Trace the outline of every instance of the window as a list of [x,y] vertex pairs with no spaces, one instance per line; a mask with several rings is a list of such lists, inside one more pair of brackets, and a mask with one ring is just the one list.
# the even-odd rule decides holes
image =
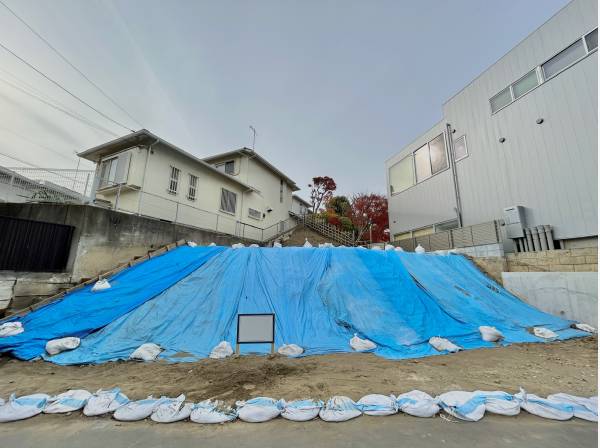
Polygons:
[[102,160],[100,168],[100,179],[99,188],[109,187],[115,185],[116,174],[118,162],[118,157],[114,157],[107,160]]
[[446,155],[444,140],[443,134],[441,134],[429,142],[429,149],[431,162],[431,166],[432,174],[435,174],[448,168],[448,163]]
[[543,64],[542,65],[542,69],[544,74],[544,78],[547,79],[557,74],[585,55],[586,53],[582,40],[580,39],[565,49]]
[[588,53],[592,51],[598,47],[598,29],[596,29],[586,35],[585,38]]
[[509,104],[512,100],[511,92],[509,86],[490,99],[491,109],[492,107],[492,113],[494,113],[505,106]]
[[389,170],[389,176],[390,194],[398,193],[405,190],[414,185],[414,174],[413,157],[411,155],[406,157],[394,165]]
[[195,201],[196,199],[197,176],[190,174],[189,175],[189,179],[188,200]]
[[249,208],[248,211],[248,216],[254,219],[256,219],[260,220],[262,216],[262,213],[258,210],[251,208]]
[[420,182],[448,168],[448,164],[445,147],[443,134],[441,134],[414,152],[414,156],[417,182]]
[[237,195],[233,192],[232,192],[223,188],[221,190],[221,202],[220,209],[225,212],[235,214],[236,210],[236,205]]
[[179,179],[180,171],[179,169],[173,166],[171,166],[169,185],[167,192],[171,194],[177,194],[178,183]]
[[225,173],[228,174],[232,175],[234,174],[235,162],[233,161],[226,161],[224,165]]
[[280,181],[280,203],[283,203],[284,191],[284,182],[282,178]]
[[539,82],[537,75],[536,68],[522,78],[513,84],[512,86],[514,98],[517,99],[537,86],[538,86]]
[[457,161],[462,159],[468,156],[468,153],[466,141],[466,136],[464,135],[454,140],[454,153],[455,161]]
[[430,177],[431,177],[431,166],[429,158],[429,149],[428,144],[426,144],[414,152],[414,156],[416,172],[416,181],[420,182]]
[[402,233],[399,233],[394,235],[394,241],[399,241],[406,240],[412,238],[412,232],[406,232]]

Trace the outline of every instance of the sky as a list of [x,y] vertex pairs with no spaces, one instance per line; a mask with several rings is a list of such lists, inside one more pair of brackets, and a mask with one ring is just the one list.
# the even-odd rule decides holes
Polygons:
[[[262,0],[246,1],[138,0],[1,0],[113,99],[118,106],[106,98],[0,4],[0,43],[69,91],[70,95],[0,46],[0,165],[77,168],[76,153],[143,127],[200,158],[253,144],[250,124],[257,130],[255,150],[297,182],[302,197],[309,198],[307,186],[313,176],[331,176],[338,184],[338,193],[385,192],[385,160],[441,119],[443,103],[564,6],[567,0],[370,0],[318,1]],[[93,168],[90,162],[82,161],[79,168]],[[73,96],[103,113],[103,117]]]

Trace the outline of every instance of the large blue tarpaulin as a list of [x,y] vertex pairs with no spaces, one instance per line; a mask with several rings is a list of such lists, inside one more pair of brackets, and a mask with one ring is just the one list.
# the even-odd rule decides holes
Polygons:
[[[184,247],[123,272],[110,281],[115,287],[99,295],[88,290],[77,292],[60,302],[31,313],[21,320],[26,330],[22,334],[0,340],[0,351],[7,351],[24,360],[43,355],[44,341],[63,336],[84,336],[78,349],[45,358],[57,364],[99,363],[126,358],[142,343],[156,343],[164,349],[159,357],[172,362],[190,361],[206,357],[220,341],[236,342],[237,315],[247,313],[275,313],[275,345],[296,344],[304,348],[304,355],[351,352],[349,340],[355,333],[376,343],[375,354],[392,359],[410,358],[439,354],[427,341],[433,336],[441,336],[466,349],[496,346],[482,340],[478,329],[480,325],[494,326],[506,335],[505,343],[545,341],[529,333],[532,326],[543,326],[557,332],[560,339],[586,335],[570,328],[571,322],[542,312],[526,304],[486,277],[464,257],[365,250],[361,248],[194,248]],[[243,346],[245,351],[266,352],[269,346]],[[149,267],[163,258],[162,266]]]

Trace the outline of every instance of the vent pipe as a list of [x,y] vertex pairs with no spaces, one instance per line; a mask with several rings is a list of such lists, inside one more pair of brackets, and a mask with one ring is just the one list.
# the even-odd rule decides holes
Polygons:
[[553,250],[555,249],[554,245],[554,241],[552,233],[552,226],[550,225],[544,225],[543,227],[544,229],[549,250]]
[[530,228],[531,236],[533,243],[534,251],[540,251],[541,247],[540,244],[540,240],[538,231],[536,227],[532,227]]
[[548,249],[547,238],[545,232],[544,226],[543,225],[539,225],[538,227],[537,225],[537,231],[538,231],[541,249],[543,251],[547,251]]
[[533,242],[532,238],[532,234],[530,228],[526,228],[525,227],[527,252],[533,252],[534,250]]

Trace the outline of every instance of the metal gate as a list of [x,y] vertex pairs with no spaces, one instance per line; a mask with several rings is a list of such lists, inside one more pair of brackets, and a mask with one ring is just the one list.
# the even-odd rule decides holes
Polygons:
[[0,270],[40,272],[50,272],[63,271],[67,265],[74,228],[73,226],[0,216]]

